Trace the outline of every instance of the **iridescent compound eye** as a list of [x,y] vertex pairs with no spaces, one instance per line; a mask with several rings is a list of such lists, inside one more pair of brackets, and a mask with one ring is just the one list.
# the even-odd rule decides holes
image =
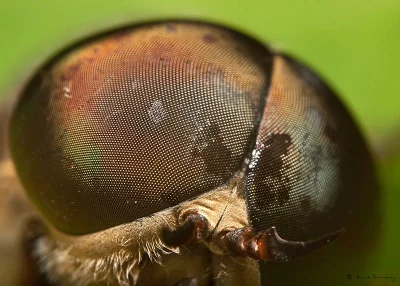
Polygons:
[[255,142],[256,134],[263,110],[271,76],[272,56],[266,48],[255,40],[233,31],[216,26],[194,23],[162,23],[121,30],[83,42],[57,56],[39,71],[26,89],[16,110],[12,125],[12,139],[13,153],[19,173],[29,195],[52,224],[63,232],[81,234],[97,231],[141,218],[178,204],[220,186],[244,167],[244,162]]
[[368,214],[368,209],[357,206],[357,200],[362,197],[365,204],[371,204],[376,196],[377,185],[370,156],[357,128],[345,108],[321,79],[305,67],[287,56],[274,52],[256,40],[240,33],[220,26],[196,22],[177,21],[149,23],[118,30],[84,41],[62,52],[41,68],[27,86],[14,113],[11,128],[12,153],[19,176],[30,198],[54,227],[68,234],[87,234],[137,220],[196,198],[227,183],[238,173],[243,174],[244,196],[250,225],[259,231],[275,227],[284,239],[305,241],[345,227],[350,216],[354,224]]
[[[184,285],[195,280],[202,285],[233,285],[232,281],[246,281],[243,285],[290,285],[298,281],[312,285],[330,284],[341,285],[347,272],[364,265],[377,237],[379,222],[379,196],[376,176],[368,149],[356,125],[344,106],[321,78],[302,64],[246,35],[222,26],[192,21],[162,21],[136,25],[112,31],[83,41],[61,52],[40,68],[23,90],[11,120],[10,141],[12,157],[19,178],[27,194],[52,227],[36,241],[36,250],[43,267],[55,281],[68,282],[72,285],[92,283],[98,285]],[[288,261],[307,256],[289,263],[263,263],[258,261]],[[339,238],[335,243],[312,255],[308,255]],[[188,244],[194,240],[203,240],[203,244]]]

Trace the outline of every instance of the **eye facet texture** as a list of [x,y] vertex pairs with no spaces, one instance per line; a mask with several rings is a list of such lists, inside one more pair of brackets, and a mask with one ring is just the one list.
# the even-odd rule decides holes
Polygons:
[[[236,172],[245,171],[245,196],[250,223],[257,231],[275,226],[280,236],[288,240],[310,240],[345,227],[350,236],[357,237],[354,226],[373,215],[375,210],[356,203],[359,199],[372,206],[377,195],[377,185],[370,156],[357,128],[347,111],[329,88],[307,68],[286,56],[272,52],[265,46],[252,38],[220,26],[196,22],[177,21],[144,24],[118,30],[84,41],[62,52],[41,68],[26,88],[15,111],[11,126],[11,147],[17,170],[28,194],[49,221],[61,231],[72,234],[86,234],[133,221],[194,198],[227,182]],[[366,231],[365,224],[359,231]]]
[[262,44],[242,34],[213,25],[184,22],[170,22],[142,25],[112,32],[83,42],[60,54],[39,71],[27,87],[16,109],[11,128],[12,151],[19,175],[30,197],[55,227],[67,233],[83,234],[101,230],[147,216],[209,191],[228,181],[234,173],[242,169],[251,151],[264,107],[272,71],[272,55]]
[[[249,217],[254,227],[262,230],[274,224],[282,237],[301,241],[314,239],[324,233],[344,228],[345,232],[331,245],[303,258],[286,263],[259,263],[262,285],[292,285],[294,281],[303,285],[332,285],[342,285],[348,278],[349,269],[366,269],[375,257],[381,231],[381,221],[382,213],[378,183],[370,153],[356,125],[346,109],[327,85],[307,67],[286,56],[281,56],[274,60],[271,84],[263,119],[259,130],[256,147],[259,159],[253,157],[252,164],[247,180],[247,194]],[[285,166],[278,171],[277,166]],[[290,137],[291,146],[287,145]]]
[[286,239],[301,241],[311,240],[333,231],[345,228],[348,233],[354,233],[354,226],[350,227],[349,222],[359,221],[361,227],[361,219],[368,219],[368,208],[356,202],[359,200],[369,205],[369,212],[374,218],[377,204],[377,183],[371,158],[364,142],[354,122],[345,108],[326,84],[324,83],[306,67],[286,56],[276,55],[274,59],[271,84],[262,121],[258,131],[257,140],[250,165],[246,183],[246,196],[251,224],[260,231],[275,226],[279,234]]

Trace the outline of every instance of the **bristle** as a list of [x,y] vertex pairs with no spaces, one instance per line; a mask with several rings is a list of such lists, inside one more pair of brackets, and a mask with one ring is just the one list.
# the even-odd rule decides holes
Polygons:
[[48,274],[50,281],[62,281],[66,280],[74,285],[86,285],[90,283],[94,283],[103,282],[111,284],[116,282],[120,285],[129,285],[136,281],[141,269],[140,263],[146,255],[150,261],[161,264],[161,258],[163,254],[178,253],[179,250],[168,247],[162,243],[160,239],[153,239],[135,249],[132,244],[124,243],[125,248],[101,258],[79,257],[71,253],[71,247],[58,242],[54,242],[50,237],[42,237],[36,242],[35,255],[39,258],[41,271]]

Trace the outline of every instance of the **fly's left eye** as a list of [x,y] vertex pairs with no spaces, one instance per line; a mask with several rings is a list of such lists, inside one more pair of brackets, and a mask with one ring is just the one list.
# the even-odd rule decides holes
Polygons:
[[57,228],[67,233],[80,234],[97,231],[141,218],[178,204],[215,188],[226,182],[243,167],[243,163],[254,140],[261,114],[270,77],[272,60],[266,48],[250,38],[213,25],[187,24],[181,25],[158,25],[140,26],[135,29],[119,31],[81,43],[58,56],[40,70],[26,89],[16,110],[12,123],[12,147],[17,169],[28,194],[51,223]]

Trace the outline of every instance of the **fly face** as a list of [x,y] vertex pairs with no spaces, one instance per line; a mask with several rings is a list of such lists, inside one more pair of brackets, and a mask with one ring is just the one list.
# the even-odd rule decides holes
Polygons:
[[[302,267],[313,267],[318,271],[327,271],[329,263],[346,259],[343,250],[356,248],[355,255],[360,257],[356,246],[368,246],[375,238],[367,224],[376,221],[377,185],[370,156],[356,125],[342,104],[327,85],[309,69],[286,55],[272,50],[251,37],[218,25],[186,21],[167,21],[142,24],[110,32],[81,42],[63,51],[41,67],[22,92],[10,121],[9,138],[12,166],[29,198],[40,213],[44,225],[31,244],[33,256],[51,283],[86,285],[90,283],[130,285],[277,285],[287,277],[276,277],[284,272],[300,276]],[[315,254],[313,253],[341,236],[338,241]],[[338,265],[339,272],[346,269]]]

